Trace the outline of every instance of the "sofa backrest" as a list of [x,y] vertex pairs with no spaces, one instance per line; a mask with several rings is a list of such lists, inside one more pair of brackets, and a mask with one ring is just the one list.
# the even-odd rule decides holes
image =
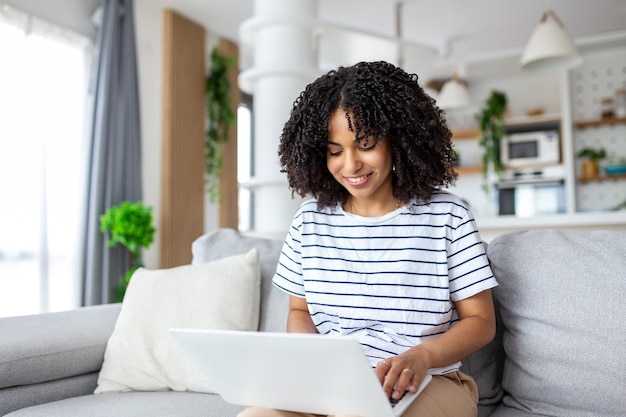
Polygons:
[[520,415],[552,415],[619,416],[626,415],[626,394],[624,382],[626,347],[626,322],[622,319],[623,296],[626,292],[626,232],[599,230],[591,231],[537,230],[533,231],[509,233],[498,237],[489,244],[487,253],[499,285],[493,290],[494,297],[500,306],[505,356],[502,383],[506,395],[504,399],[505,406],[529,413]]
[[288,295],[274,286],[271,282],[276,269],[283,242],[279,240],[253,236],[243,234],[229,228],[221,228],[204,235],[195,240],[192,245],[192,264],[204,263],[234,255],[246,253],[253,248],[259,249],[259,259],[261,267],[261,297],[259,331],[285,332],[288,310]]

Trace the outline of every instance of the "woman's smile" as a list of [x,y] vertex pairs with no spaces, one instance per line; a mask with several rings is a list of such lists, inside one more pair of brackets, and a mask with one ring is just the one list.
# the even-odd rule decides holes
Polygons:
[[363,175],[356,177],[346,177],[346,181],[350,183],[351,185],[356,186],[363,185],[369,177],[369,173],[368,175]]

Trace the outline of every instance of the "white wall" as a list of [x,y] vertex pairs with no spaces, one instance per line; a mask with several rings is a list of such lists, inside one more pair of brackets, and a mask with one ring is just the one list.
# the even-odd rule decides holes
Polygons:
[[[135,0],[135,26],[138,64],[142,139],[142,166],[144,203],[153,207],[153,213],[157,230],[154,243],[143,255],[144,264],[149,268],[158,268],[159,262],[159,228],[161,193],[161,149],[162,127],[162,81],[163,7],[153,0]],[[212,230],[218,227],[218,207],[210,202],[207,195],[205,201],[205,230]],[[207,52],[211,49],[216,40],[214,35],[207,31]],[[192,20],[191,16],[184,16]]]
[[154,243],[143,255],[144,264],[149,268],[158,268],[159,238],[160,201],[161,197],[160,187],[161,177],[161,140],[162,132],[161,128],[162,100],[162,41],[163,35],[162,10],[149,0],[135,0],[135,27],[139,81],[142,147],[142,168],[144,203],[153,207],[153,213],[157,230]]

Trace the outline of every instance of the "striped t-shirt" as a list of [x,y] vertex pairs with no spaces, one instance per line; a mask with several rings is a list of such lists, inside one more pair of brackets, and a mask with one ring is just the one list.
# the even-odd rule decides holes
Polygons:
[[[314,323],[321,334],[349,335],[358,338],[372,366],[384,358],[399,354],[415,345],[444,333],[459,319],[453,303],[498,285],[491,271],[473,216],[459,198],[447,192],[435,192],[429,204],[411,203],[381,217],[362,217],[343,211],[341,207],[318,210],[316,200],[305,201],[296,214],[286,238],[273,281],[276,286],[291,295],[305,297]],[[429,370],[433,375],[459,369],[460,361],[447,367]]]

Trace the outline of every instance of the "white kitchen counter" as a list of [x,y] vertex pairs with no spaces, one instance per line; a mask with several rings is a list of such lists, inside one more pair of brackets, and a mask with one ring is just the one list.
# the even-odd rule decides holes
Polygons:
[[626,209],[621,211],[601,212],[590,212],[580,213],[547,215],[524,218],[512,216],[485,217],[476,219],[481,236],[484,241],[489,242],[499,235],[507,232],[538,229],[553,229],[586,230],[600,229],[611,230],[626,230]]

